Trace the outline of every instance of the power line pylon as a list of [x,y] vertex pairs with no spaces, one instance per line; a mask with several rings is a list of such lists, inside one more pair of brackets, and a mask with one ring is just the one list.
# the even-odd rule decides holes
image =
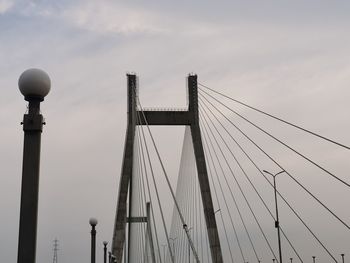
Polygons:
[[223,263],[221,248],[214,211],[209,182],[199,123],[198,108],[198,94],[197,75],[189,75],[187,80],[188,84],[188,111],[174,111],[170,110],[166,111],[143,111],[142,114],[147,119],[147,124],[144,119],[138,120],[137,117],[138,112],[137,107],[137,79],[136,75],[127,74],[128,96],[128,104],[127,113],[128,121],[124,149],[123,162],[118,193],[117,208],[113,233],[112,247],[111,249],[117,263],[121,263],[126,236],[127,210],[131,211],[132,201],[127,204],[128,191],[131,198],[132,190],[131,184],[133,168],[133,156],[136,125],[181,125],[190,126],[198,176],[208,236],[210,247],[212,263]]
[[54,250],[53,259],[53,263],[58,263],[58,257],[57,253],[58,249],[58,242],[57,237],[53,242],[53,252]]

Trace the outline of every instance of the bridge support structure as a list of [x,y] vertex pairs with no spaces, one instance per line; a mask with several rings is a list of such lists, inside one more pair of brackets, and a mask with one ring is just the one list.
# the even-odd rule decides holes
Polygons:
[[[188,89],[188,110],[184,111],[158,111],[144,110],[141,116],[145,116],[146,122],[143,118],[137,119],[137,80],[136,75],[127,75],[128,91],[128,123],[125,141],[123,161],[119,186],[117,206],[112,244],[112,252],[116,258],[117,263],[122,263],[123,250],[126,236],[127,210],[127,195],[131,196],[132,190],[131,185],[133,165],[133,154],[136,125],[181,125],[190,126],[198,177],[202,200],[212,261],[214,263],[223,263],[220,243],[215,216],[209,182],[206,163],[199,124],[198,107],[198,94],[197,75],[189,75],[187,79]],[[133,201],[129,200],[129,210]]]

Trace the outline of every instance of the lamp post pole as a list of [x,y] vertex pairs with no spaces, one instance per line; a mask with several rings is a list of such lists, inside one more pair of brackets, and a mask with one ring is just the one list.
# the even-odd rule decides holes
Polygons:
[[98,222],[97,219],[93,218],[90,218],[89,222],[92,228],[91,231],[91,263],[95,263],[96,261],[96,230],[95,228]]
[[342,263],[344,263],[344,255],[346,254],[342,253],[341,255],[342,259]]
[[104,249],[103,247],[104,253],[104,263],[107,263],[107,246],[108,242],[107,241],[103,241]]
[[317,257],[313,256],[312,255],[313,261],[313,263],[315,263],[315,258]]
[[[190,263],[190,251],[191,249],[190,244],[188,241],[188,262]],[[194,227],[190,227],[189,229],[188,227],[188,232],[190,232],[193,228]],[[217,210],[217,211],[213,213],[216,214],[216,212],[217,212],[221,209]]]
[[292,263],[293,259],[294,258],[290,258],[290,262]]
[[17,263],[35,263],[36,253],[37,227],[38,204],[39,190],[40,151],[41,141],[41,135],[44,122],[43,117],[40,113],[40,104],[44,99],[50,90],[51,82],[49,76],[43,71],[39,69],[30,69],[23,72],[20,77],[18,83],[19,88],[25,99],[29,104],[28,113],[24,115],[23,123],[24,139],[22,175],[19,231],[18,246],[18,252]]
[[279,255],[279,263],[282,263],[282,258],[281,243],[280,232],[279,219],[278,210],[277,195],[276,178],[276,176],[286,171],[283,170],[275,174],[273,174],[265,170],[262,171],[264,172],[272,176],[274,176],[273,177],[274,195],[275,199],[276,215],[275,228],[277,228],[278,241]]

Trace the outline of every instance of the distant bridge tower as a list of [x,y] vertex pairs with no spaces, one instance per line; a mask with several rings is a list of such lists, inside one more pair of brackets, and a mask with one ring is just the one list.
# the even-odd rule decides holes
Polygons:
[[53,253],[54,251],[53,258],[53,263],[58,263],[58,257],[57,253],[58,249],[58,242],[57,237],[53,242]]
[[[209,182],[199,123],[198,108],[198,96],[197,75],[189,75],[187,80],[188,86],[188,111],[143,111],[148,125],[183,125],[190,126],[193,144],[199,183],[200,187],[209,242],[211,253],[212,263],[223,263],[220,243],[214,211]],[[136,75],[127,74],[128,95],[127,122],[127,130],[124,148],[124,153],[119,188],[116,214],[113,235],[112,246],[111,250],[116,259],[116,263],[122,263],[123,251],[126,235],[127,209],[133,204],[127,204],[127,196],[132,190],[130,183],[133,172],[133,154],[136,125],[146,125],[144,120],[138,121],[137,116],[137,80]]]

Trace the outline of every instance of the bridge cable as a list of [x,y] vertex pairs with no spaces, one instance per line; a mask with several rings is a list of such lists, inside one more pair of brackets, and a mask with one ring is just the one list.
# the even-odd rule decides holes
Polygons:
[[142,108],[141,104],[137,96],[137,100],[140,107],[141,112],[150,136],[155,150],[159,160],[165,177],[172,196],[182,222],[184,231],[185,231],[189,242],[196,260],[198,262],[200,262],[195,248],[191,238],[188,232],[188,228],[187,225],[184,220],[183,216],[179,207],[173,190],[168,177],[163,163],[160,156],[158,149],[156,145],[152,134],[149,127],[148,122],[142,109]]
[[202,222],[203,218],[203,213],[201,213],[203,210],[203,206],[201,204],[201,195],[199,187],[198,180],[196,180],[197,184],[197,203],[199,218],[200,223],[199,226],[200,232],[199,230],[200,236],[200,242],[201,252],[201,256],[202,260],[204,258],[203,255],[203,229],[202,225],[203,226]]
[[268,132],[254,123],[250,121],[242,115],[238,113],[238,112],[230,108],[205,91],[203,89],[203,92],[212,98],[220,104],[241,118],[259,130],[286,147],[301,157],[320,169],[348,187],[350,187],[350,184],[338,177],[334,174],[304,155],[293,148],[279,139]]
[[[145,157],[144,150],[142,142],[141,136],[139,136],[139,145],[141,153],[143,166],[144,167],[146,183],[151,206],[150,205],[151,211],[153,226],[156,239],[159,257],[160,258],[160,262],[162,262],[160,254],[159,243],[157,227],[155,223],[154,212],[153,206],[152,203],[152,197],[150,189],[149,181],[148,177],[147,168]],[[138,117],[139,119],[139,116]],[[143,134],[143,131],[142,132]],[[145,142],[146,144],[146,141]]]
[[[131,180],[131,182],[133,189],[133,193],[137,196],[132,196],[132,202],[130,199],[130,204],[133,203],[133,208],[137,204],[136,211],[131,210],[129,215],[130,219],[132,217],[134,212],[139,213],[140,213],[140,207],[141,209],[140,200],[140,192],[138,188],[139,186],[140,171],[140,167],[137,164],[139,155],[138,157],[137,152],[135,158],[136,158],[135,162],[133,164],[134,168],[133,177]],[[140,228],[140,224],[138,223],[132,224],[130,221],[130,227],[133,231],[129,233],[134,233],[132,232],[137,231],[137,237],[141,237],[136,239],[137,243],[137,247],[136,251],[138,252],[132,254],[135,254],[140,258],[142,254],[142,249],[143,239],[142,228]],[[133,146],[134,148],[138,146],[136,141],[136,145]],[[136,131],[136,135],[137,137],[137,133]]]
[[[182,234],[178,232],[180,231],[179,230],[178,225],[181,226],[181,222],[179,220],[178,216],[176,216],[177,210],[175,209],[173,209],[172,221],[171,228],[170,232],[172,236],[174,236],[178,237]],[[183,188],[182,187],[182,178],[179,177],[177,181],[176,194],[179,203],[182,204],[182,201],[183,195],[179,193],[181,192]],[[180,259],[179,262],[182,262],[182,256],[183,248],[182,250],[183,244],[182,246],[183,241],[181,237],[180,240],[180,245],[178,246],[177,247],[178,252],[175,253],[177,256],[178,254]],[[174,233],[175,230],[175,235]]]
[[[141,141],[140,132],[138,128],[137,136],[138,142],[137,141],[139,156],[138,154],[139,160],[139,166],[141,171],[141,175],[140,179],[142,188],[143,197],[142,204],[145,205],[147,200],[146,193],[145,181],[146,173],[146,166],[144,166],[145,162],[143,164],[142,159],[144,159],[143,152],[141,149]],[[146,226],[144,226],[145,237],[147,235],[152,235],[152,231],[151,230],[149,234],[146,228]],[[149,229],[151,229],[152,222],[151,218],[148,218],[147,224],[150,224]],[[150,204],[152,207],[151,196],[149,196]],[[154,239],[152,237],[149,237],[149,242]],[[147,253],[147,243],[145,244],[146,248],[146,255]],[[151,246],[148,248],[152,249],[151,243],[149,246]],[[152,254],[156,252],[155,251],[151,251]],[[144,209],[143,211],[143,215],[145,213]],[[157,239],[157,245],[158,243],[158,237]],[[158,244],[158,248],[159,250],[159,246]]]
[[[190,195],[193,191],[188,187],[192,185],[188,180],[188,177],[184,178],[184,175],[191,174],[184,171],[187,160],[185,154],[185,140],[184,142],[181,157],[179,176],[177,183],[176,192],[176,197],[180,207],[182,207],[182,211],[184,216],[188,222],[188,212],[194,210],[189,206],[191,206],[190,199],[191,201]],[[186,244],[188,244],[184,231],[182,231],[182,225],[179,216],[178,216],[176,207],[174,206],[173,212],[172,221],[171,233],[174,238],[174,242],[181,243],[175,247],[179,251],[175,253],[177,256],[178,262],[184,262],[185,252],[186,248]],[[192,177],[189,178],[192,179]]]
[[[263,234],[264,233],[261,228],[256,216],[241,187],[227,159],[212,130],[207,121],[206,117],[202,117],[206,126],[207,126],[219,149],[221,154],[223,157],[228,168],[229,168],[230,172],[234,179],[241,193],[244,198],[247,205],[255,220],[255,221],[260,228]],[[259,262],[259,258],[257,254],[256,250],[248,230],[247,229],[245,224],[241,213],[233,194],[231,187],[229,187],[228,181],[226,177],[226,175],[224,175],[224,177],[230,191],[231,195],[233,199],[242,222],[252,247],[257,260],[257,262]],[[224,142],[226,146],[230,151],[232,155],[238,164],[237,160],[227,145],[225,141]],[[203,113],[200,109],[200,116],[203,116]],[[245,172],[241,166],[239,165],[243,173],[245,173]],[[221,136],[222,136],[219,132],[219,135],[223,141],[223,139]]]
[[347,228],[350,229],[350,227],[331,210],[313,194],[296,179],[287,171],[276,161],[259,146],[252,140],[240,129],[229,119],[214,105],[209,101],[206,97],[202,96],[205,100],[223,116],[228,121],[250,141],[262,152],[272,161],[281,169],[284,170],[287,175],[293,180],[311,196],[321,205],[330,213],[340,222]]
[[[217,206],[218,210],[220,213],[220,217],[224,228],[224,232],[229,251],[231,262],[234,262],[231,248],[227,233],[227,230],[224,218],[222,214],[222,209],[220,204],[216,186],[213,177],[213,173],[212,169],[214,169],[216,176],[217,180],[219,180],[218,172],[217,172],[213,157],[211,151],[209,147],[209,143],[207,141],[207,133],[203,133],[204,149],[205,155],[206,153],[207,160],[211,160],[208,163],[208,167],[211,181],[213,186],[214,192],[217,202]],[[223,191],[220,192],[223,194]],[[229,209],[228,212],[229,214]]]
[[[236,228],[233,222],[233,219],[229,208],[228,203],[224,194],[223,188],[221,182],[220,182],[218,174],[210,149],[213,151],[220,168],[221,172],[221,174],[225,176],[225,174],[217,154],[216,152],[213,144],[206,129],[204,129],[203,132],[205,141],[210,154],[211,160],[214,166],[214,169],[219,186],[222,194],[226,209],[227,209],[231,224],[233,228],[235,235],[236,240],[240,251],[243,262],[247,262],[246,261],[242,248],[240,240],[239,240]],[[209,140],[209,145],[208,143]],[[232,191],[231,194],[232,196]]]
[[[193,209],[191,207],[191,202],[188,200],[192,200],[192,196],[193,190],[189,187],[194,184],[191,182],[195,180],[195,176],[190,176],[188,179],[188,175],[192,175],[193,173],[188,171],[189,164],[190,160],[188,158],[188,132],[186,128],[182,151],[181,160],[177,190],[176,195],[179,199],[179,204],[181,201],[181,206],[184,207],[183,212],[184,216],[187,220],[192,226],[192,213]],[[181,231],[181,253],[180,257],[181,261],[179,262],[185,262],[185,251],[187,251],[187,245],[189,244],[187,240],[183,231]],[[176,216],[176,219],[178,220],[181,228],[181,224],[179,216]],[[176,207],[174,207],[174,216],[176,215],[175,210],[177,213]],[[191,228],[188,228],[190,232]],[[176,235],[179,236],[179,233]]]
[[153,227],[157,244],[158,254],[160,261],[160,263],[162,263],[160,252],[159,241],[158,235],[157,226],[155,223],[154,211],[153,206],[152,197],[150,189],[149,181],[148,176],[146,163],[144,151],[142,141],[140,136],[140,139],[139,137],[141,149],[142,157],[143,168],[144,167],[147,189],[150,201],[150,208],[151,216],[152,216],[151,220],[153,224]]
[[[147,216],[146,203],[147,201],[145,184],[144,179],[144,172],[141,158],[141,154],[139,142],[138,143],[139,161],[139,165],[141,174],[140,181],[140,188],[142,189],[141,193],[142,213],[143,216]],[[151,222],[147,221],[147,224],[142,224],[145,238],[145,255],[144,257],[148,256],[147,251],[148,247],[150,250],[152,247],[150,243],[151,240],[149,239],[152,238],[148,236],[149,234],[153,235],[151,234],[153,233],[148,233],[147,225],[150,224],[151,226]],[[155,251],[151,251],[152,255]],[[139,134],[139,130],[138,133],[138,137],[140,137]],[[148,262],[148,257],[146,259],[147,261],[145,262]],[[149,243],[149,246],[146,245]],[[147,235],[148,237],[148,239],[147,240]]]
[[[181,186],[177,187],[178,192],[176,194],[177,198],[180,194],[181,199],[180,200],[183,208],[183,212],[185,217],[188,221],[188,214],[191,210],[190,206],[190,202],[188,202],[191,191],[191,190],[186,183],[184,176],[181,176],[181,174],[187,174],[182,170],[181,171],[180,177],[179,180],[181,180]],[[179,262],[183,262],[185,257],[186,245],[187,244],[185,234],[182,230],[180,233],[181,225],[181,221],[178,215],[177,216],[177,211],[174,206],[174,216],[176,216],[176,220],[178,221],[179,227],[178,229],[177,227],[177,236],[181,236],[181,245],[180,243],[181,249],[180,257],[181,261]],[[181,158],[181,165],[180,169],[183,169],[185,155],[184,152],[184,147],[183,150]]]
[[[233,172],[231,168],[229,168],[234,179],[249,209],[265,240],[273,256],[277,259],[267,238],[260,224],[258,219],[251,206],[242,188]],[[223,137],[218,130],[216,126],[212,124],[216,131],[219,135],[221,139],[224,143],[226,147],[229,151],[231,155],[232,156],[244,175],[248,178],[248,176],[246,172],[235,156],[225,140],[224,141]],[[210,118],[204,108],[203,111],[202,115],[204,115],[204,118],[202,118],[209,129],[217,144],[218,145],[219,145],[208,123],[207,118],[211,119]],[[223,154],[223,151],[222,154],[224,158],[227,165],[228,166],[230,165],[229,164],[226,158]],[[256,256],[259,263],[259,259],[257,255]],[[201,101],[200,104],[201,106]]]
[[153,169],[152,165],[148,148],[146,141],[145,136],[142,125],[141,124],[141,129],[144,142],[145,148],[147,154],[147,158],[148,160],[152,178],[155,191],[157,197],[158,205],[160,209],[161,218],[163,226],[167,241],[168,245],[169,252],[171,256],[172,263],[174,263],[173,257],[169,241],[168,233],[164,217],[163,211],[160,200],[158,189],[157,187]]
[[[339,220],[339,219],[334,213],[330,211],[328,207],[327,207],[318,199],[310,192],[303,186],[287,171],[269,155],[259,146],[229,119],[219,110],[208,101],[218,112],[222,114],[226,120],[227,120],[239,131],[252,143],[261,151],[271,160],[288,175],[295,181],[305,190],[321,204]],[[278,194],[284,201],[297,217],[309,231],[318,242],[330,256],[330,258],[331,256],[336,263],[337,261],[334,257],[318,238],[307,225],[302,219],[290,205],[286,200],[279,192],[280,191],[276,191]],[[271,183],[263,173],[259,170],[260,172],[272,187],[274,186]],[[343,224],[347,226],[344,222]]]
[[[270,117],[286,124],[296,128],[303,131],[320,138],[334,144],[344,148],[350,151],[350,147],[321,135],[297,125],[282,119],[271,114],[258,109],[254,107],[240,101],[236,99],[230,97],[226,95],[208,87],[200,83],[197,84],[199,85],[226,98],[242,105],[253,110]],[[199,89],[203,91],[203,89],[199,88]]]
[[[212,111],[205,105],[204,105],[209,111],[220,125],[226,132],[235,143],[249,160],[255,167],[264,177],[268,182],[271,186],[272,185],[267,178],[266,178],[264,173],[262,173],[260,169],[255,162],[251,158],[237,141],[229,132],[226,127],[222,124]],[[250,184],[261,201],[266,209],[269,213],[275,222],[276,221],[275,217],[258,191],[254,185],[251,180],[247,175],[248,174],[244,174],[246,179],[247,179]],[[281,231],[285,238],[300,261],[303,262],[303,261],[298,253],[289,239],[285,234],[282,227],[280,226]],[[215,128],[215,125],[209,116],[208,114],[207,116],[210,121]],[[273,254],[276,259],[277,259],[274,254]]]

